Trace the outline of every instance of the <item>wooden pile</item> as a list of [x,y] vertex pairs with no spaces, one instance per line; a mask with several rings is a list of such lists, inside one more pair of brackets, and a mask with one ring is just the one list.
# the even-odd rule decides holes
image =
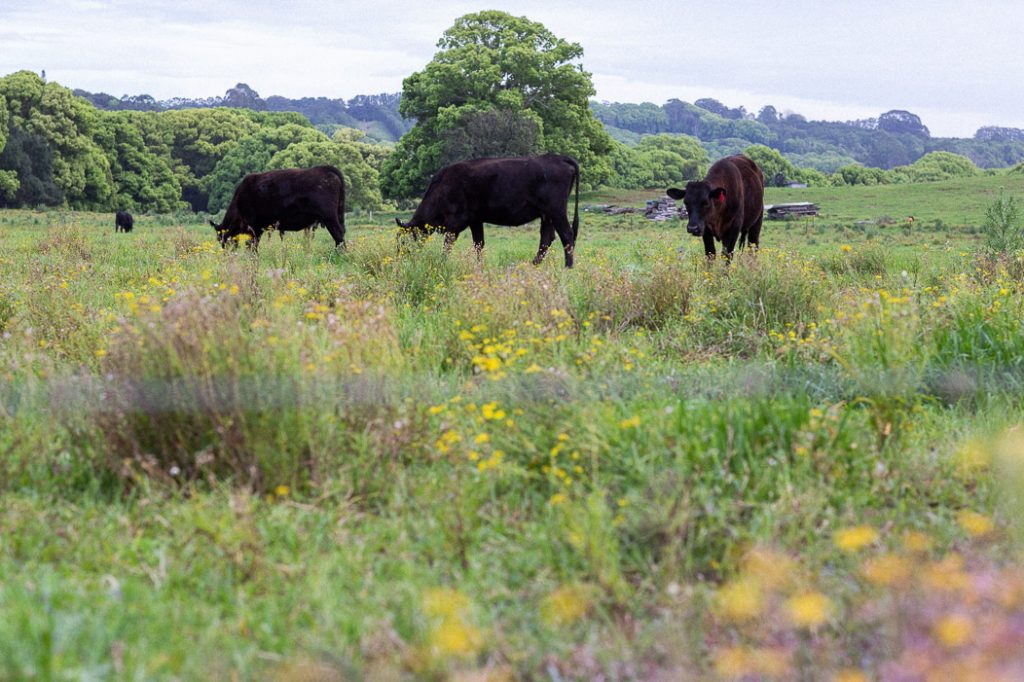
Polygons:
[[619,215],[636,213],[637,209],[633,207],[624,206],[626,207],[618,206],[613,204],[609,205],[599,204],[601,205],[592,205],[584,206],[584,211],[589,212],[601,212],[607,215]]
[[647,219],[654,221],[665,221],[677,219],[683,219],[687,217],[685,206],[677,206],[675,200],[667,196],[660,199],[648,200],[644,214]]
[[788,217],[815,216],[819,214],[819,208],[816,204],[808,202],[793,203],[768,205],[765,206],[768,219],[784,219]]

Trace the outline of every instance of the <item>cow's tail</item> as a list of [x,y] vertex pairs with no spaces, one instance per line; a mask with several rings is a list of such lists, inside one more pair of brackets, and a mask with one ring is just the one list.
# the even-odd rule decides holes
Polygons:
[[580,170],[578,164],[575,160],[569,159],[574,169],[575,191],[575,203],[574,216],[572,224],[574,243],[578,237],[579,231],[579,198]]

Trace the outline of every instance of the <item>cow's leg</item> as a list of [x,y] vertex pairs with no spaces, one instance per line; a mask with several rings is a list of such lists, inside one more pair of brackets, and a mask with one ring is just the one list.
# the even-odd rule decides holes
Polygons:
[[478,260],[482,260],[484,245],[484,238],[483,223],[476,223],[471,226],[471,232],[474,244],[474,248],[477,254]]
[[763,220],[763,216],[759,216],[756,220],[754,224],[749,227],[748,234],[748,241],[752,249],[756,252],[759,248],[759,238]]
[[532,262],[535,265],[540,265],[544,259],[555,237],[555,231],[554,226],[550,219],[542,216],[541,221],[540,244],[536,255]]
[[446,257],[450,255],[452,248],[458,237],[460,231],[451,230],[447,228],[444,234],[443,251]]
[[735,229],[732,229],[723,236],[723,254],[727,262],[731,261],[739,235],[739,230]]
[[714,242],[714,236],[706,227],[703,234],[703,239],[706,257],[710,260],[714,259],[716,256],[716,248]]
[[566,268],[572,268],[574,263],[574,255],[575,239],[573,230],[567,218],[563,215],[556,215],[553,220],[556,229],[560,240],[563,246]]

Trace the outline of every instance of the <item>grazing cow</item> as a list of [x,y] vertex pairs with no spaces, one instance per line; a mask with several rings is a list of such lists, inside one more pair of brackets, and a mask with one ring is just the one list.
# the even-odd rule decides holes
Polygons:
[[[480,254],[484,247],[483,223],[517,227],[540,217],[540,245],[533,264],[541,264],[557,232],[564,250],[566,268],[573,266],[575,244],[579,227],[579,167],[575,160],[566,156],[546,154],[532,157],[484,158],[457,162],[444,167],[434,175],[420,205],[408,223],[395,219],[399,226],[411,231],[414,239],[429,230],[443,230],[445,234],[445,251],[449,250],[461,232],[470,227],[476,251]],[[567,217],[567,205],[574,181],[576,186],[576,208],[571,226]]]
[[115,233],[120,232],[132,232],[134,224],[133,217],[128,211],[117,211],[115,215]]
[[251,238],[253,248],[257,247],[263,232],[272,227],[282,232],[303,230],[321,222],[327,229],[340,249],[345,249],[345,226],[344,221],[345,185],[342,173],[332,165],[304,169],[286,169],[246,175],[239,184],[220,224],[209,221],[215,227],[222,246],[226,246],[230,239],[245,235]]
[[712,165],[703,181],[690,181],[684,190],[670,187],[667,192],[670,197],[683,200],[689,215],[687,229],[690,234],[703,238],[706,255],[712,259],[716,252],[714,240],[722,241],[725,258],[730,259],[738,238],[741,250],[748,240],[753,248],[758,248],[763,216],[764,174],[751,159],[742,155],[723,158]]

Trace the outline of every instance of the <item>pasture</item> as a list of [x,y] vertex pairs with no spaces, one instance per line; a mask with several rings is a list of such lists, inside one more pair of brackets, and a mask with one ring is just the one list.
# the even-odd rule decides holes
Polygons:
[[[349,219],[349,252],[336,255],[325,232],[265,237],[259,253],[223,252],[199,217],[136,216],[134,233],[114,235],[112,214],[0,211],[0,679],[562,680],[691,679],[966,679],[1024,675],[1024,576],[1019,569],[1024,471],[1021,395],[1024,384],[1024,267],[1019,258],[984,257],[978,232],[987,206],[1009,176],[912,186],[770,191],[765,201],[818,200],[826,212],[814,221],[766,222],[761,253],[709,265],[683,228],[583,213],[575,270],[562,269],[560,247],[534,268],[537,228],[486,228],[487,252],[478,264],[466,233],[446,261],[438,238],[398,254],[390,214]],[[648,195],[587,196],[584,201],[640,201]]]

